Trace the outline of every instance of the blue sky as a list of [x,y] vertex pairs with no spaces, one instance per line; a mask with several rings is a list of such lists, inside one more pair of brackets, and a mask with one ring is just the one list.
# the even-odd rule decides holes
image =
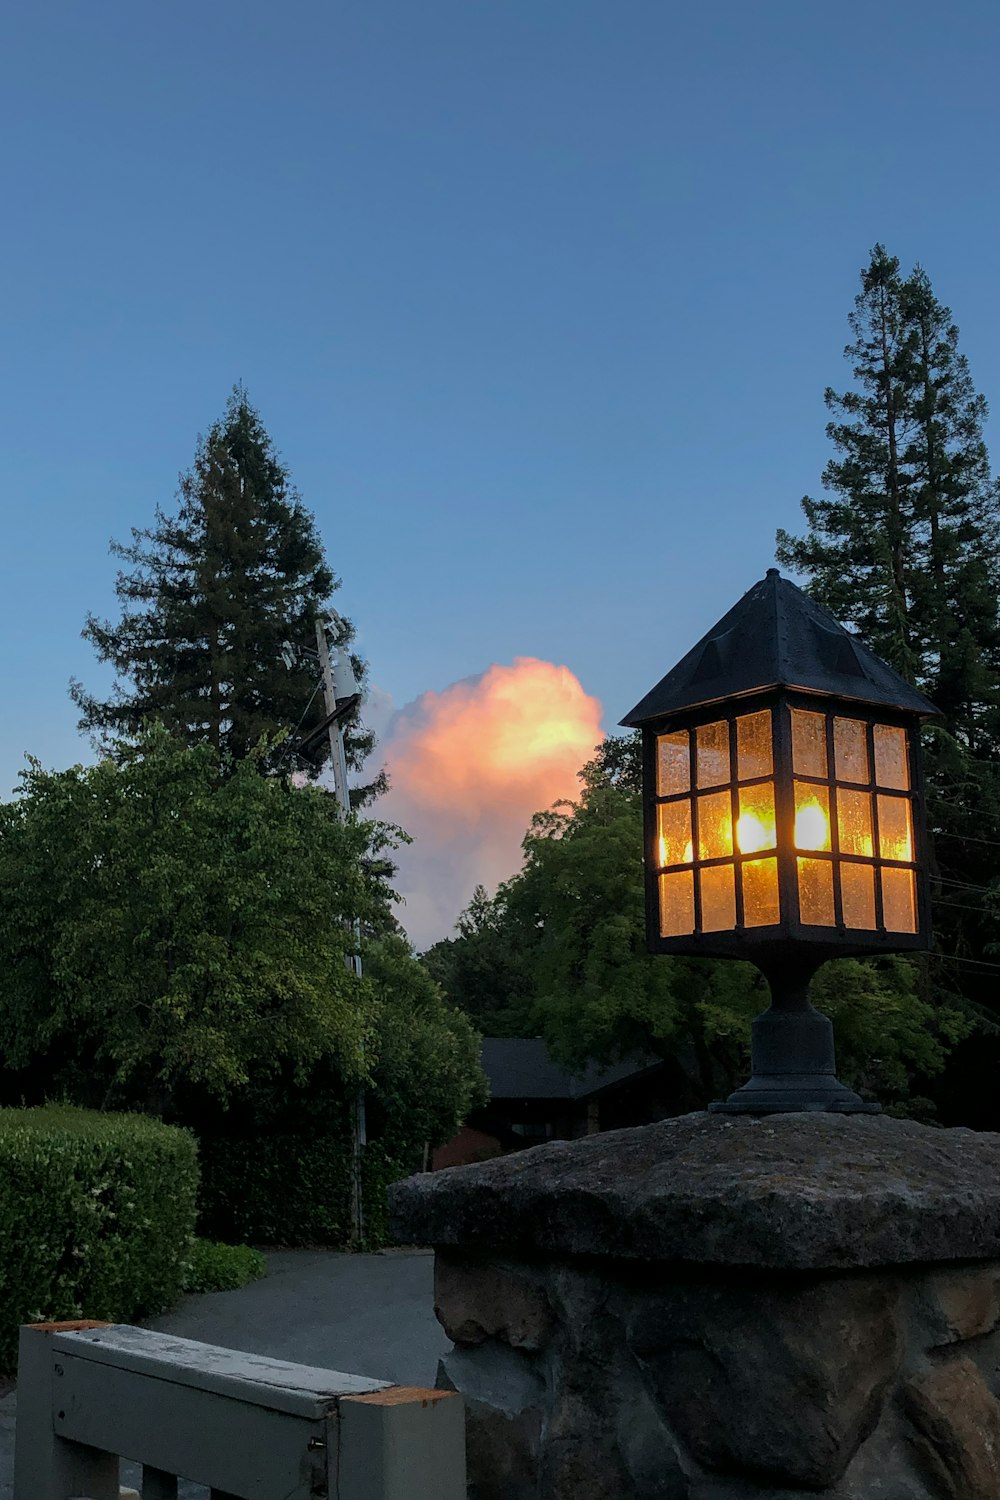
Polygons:
[[203,431],[242,378],[317,519],[377,684],[399,704],[521,654],[567,664],[603,703],[609,728],[771,562],[775,526],[797,527],[800,494],[817,488],[827,454],[822,389],[845,379],[846,316],[871,244],[880,239],[909,266],[919,259],[958,319],[976,383],[1000,412],[996,66],[1000,10],[991,3],[675,4],[667,0],[284,0],[56,3],[7,8],[0,26],[0,133],[4,201],[0,461],[4,519],[0,585],[0,796],[11,788],[25,750],[56,766],[87,756],[65,688],[71,675],[101,683],[80,630],[87,609],[114,610],[108,541],[167,505]]

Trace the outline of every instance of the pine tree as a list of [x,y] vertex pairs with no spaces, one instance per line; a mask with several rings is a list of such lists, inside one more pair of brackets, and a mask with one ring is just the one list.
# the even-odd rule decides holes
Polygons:
[[778,561],[808,576],[810,592],[935,702],[944,718],[925,734],[925,768],[936,887],[935,926],[939,948],[948,961],[934,966],[935,983],[991,1005],[985,971],[953,964],[954,958],[988,959],[999,934],[985,891],[997,878],[1000,848],[1000,663],[1000,506],[983,437],[987,403],[974,387],[950,311],[936,299],[928,275],[919,267],[903,278],[897,260],[877,244],[863,273],[850,323],[853,339],[846,349],[857,385],[841,395],[828,389],[825,402],[835,417],[826,430],[837,452],[822,474],[828,497],[801,501],[809,528],[802,538],[778,531]]
[[938,303],[926,273],[918,266],[902,288],[901,304],[907,334],[912,396],[912,427],[903,461],[912,477],[912,501],[916,532],[916,566],[912,571],[912,613],[920,628],[925,680],[938,707],[967,750],[994,753],[998,742],[997,694],[1000,658],[1000,620],[998,616],[1000,508],[982,432],[987,413],[985,399],[975,391],[966,358],[958,352],[958,331],[947,308]]
[[830,461],[823,472],[823,485],[835,498],[803,498],[802,507],[810,527],[805,539],[778,532],[777,555],[781,562],[811,576],[811,591],[845,624],[855,627],[872,647],[912,682],[919,675],[910,614],[908,527],[911,517],[910,475],[901,460],[906,441],[907,405],[911,363],[901,306],[902,286],[898,261],[878,245],[862,275],[862,287],[848,320],[855,339],[844,350],[860,388],[839,394],[828,387],[824,400],[835,418],[827,425],[827,434],[842,457]]
[[827,463],[822,479],[830,498],[802,500],[809,531],[803,538],[778,531],[777,556],[781,562],[809,576],[812,594],[940,706],[948,729],[966,751],[996,747],[1000,696],[1000,616],[997,603],[1000,514],[982,433],[987,404],[975,390],[950,312],[937,301],[925,272],[918,267],[904,280],[897,260],[877,244],[862,275],[862,286],[849,320],[854,339],[845,350],[858,386],[840,394],[828,388],[824,400],[835,417],[826,430],[840,456]]
[[[324,709],[315,656],[315,622],[338,583],[327,564],[313,518],[305,508],[243,388],[236,387],[223,416],[199,443],[192,469],[181,477],[177,515],[157,509],[153,527],[132,530],[132,544],[111,543],[112,552],[128,566],[117,574],[116,591],[123,608],[117,625],[89,615],[83,634],[118,675],[109,699],[101,700],[74,681],[70,691],[81,712],[80,728],[90,732],[98,749],[111,754],[117,742],[133,742],[146,724],[158,721],[187,744],[206,743],[236,762],[246,757],[262,738],[289,732],[293,738],[261,759],[264,770],[295,768],[294,743],[322,720]],[[346,739],[350,764],[359,768],[375,741],[357,722],[356,711]],[[336,626],[337,643],[347,647],[354,632],[348,620]],[[365,663],[353,657],[356,674],[362,681]],[[366,790],[369,795],[382,789],[380,780]]]

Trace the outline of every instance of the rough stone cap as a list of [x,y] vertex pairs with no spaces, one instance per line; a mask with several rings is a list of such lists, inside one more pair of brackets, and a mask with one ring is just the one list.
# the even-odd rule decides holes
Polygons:
[[934,1128],[881,1116],[810,1113],[747,1117],[695,1113],[651,1125],[532,1148],[490,1162],[411,1177],[390,1189],[394,1233],[403,1242],[504,1251],[802,1269],[842,1268],[1000,1257],[1000,1134]]

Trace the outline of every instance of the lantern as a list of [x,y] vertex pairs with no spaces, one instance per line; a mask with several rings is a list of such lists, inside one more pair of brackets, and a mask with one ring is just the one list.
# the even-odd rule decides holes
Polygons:
[[831,1024],[808,1004],[805,991],[816,968],[830,957],[927,949],[930,933],[918,725],[936,712],[933,705],[797,588],[771,569],[622,721],[642,729],[648,946],[657,953],[750,959],[764,972],[772,990],[772,1008],[754,1024],[754,1078],[719,1109],[761,1111],[795,1109],[876,1110],[835,1080]]

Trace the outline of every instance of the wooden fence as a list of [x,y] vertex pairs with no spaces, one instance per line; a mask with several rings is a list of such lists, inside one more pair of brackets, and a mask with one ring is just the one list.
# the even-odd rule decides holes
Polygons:
[[119,1457],[142,1464],[142,1500],[176,1500],[179,1477],[209,1488],[213,1500],[465,1500],[464,1416],[462,1398],[450,1392],[407,1387],[256,1356],[125,1325],[66,1323],[24,1326],[20,1335],[15,1448],[14,1500],[119,1500]]

